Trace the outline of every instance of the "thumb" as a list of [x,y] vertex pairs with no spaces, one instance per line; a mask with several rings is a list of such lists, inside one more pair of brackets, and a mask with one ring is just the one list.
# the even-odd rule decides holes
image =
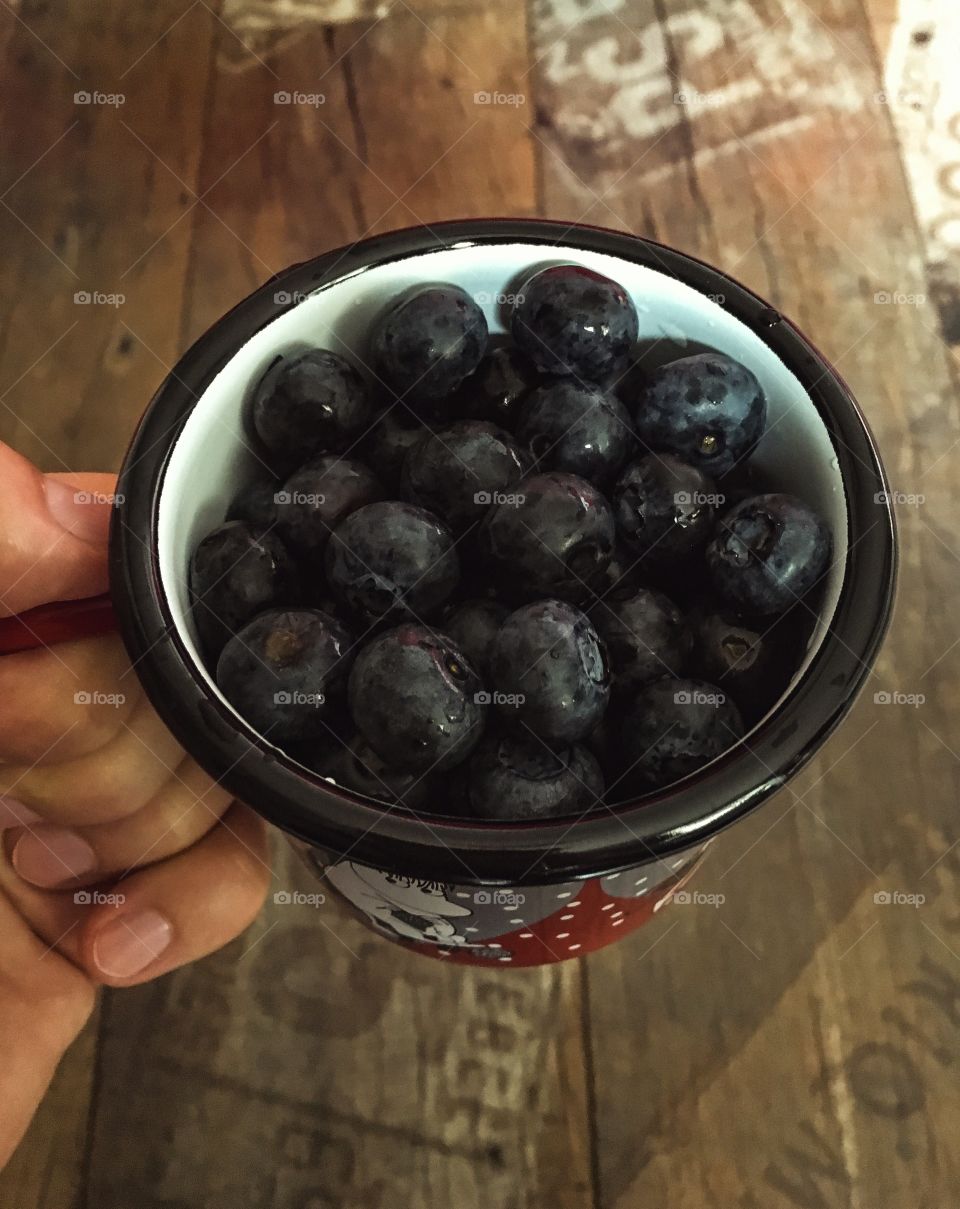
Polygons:
[[31,462],[0,441],[0,616],[6,616],[52,601],[98,595],[107,589],[107,538],[115,481],[115,475],[91,473],[42,474]]

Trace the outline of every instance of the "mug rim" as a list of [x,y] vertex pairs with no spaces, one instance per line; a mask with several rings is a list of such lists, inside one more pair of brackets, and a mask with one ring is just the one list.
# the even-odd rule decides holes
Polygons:
[[[602,876],[697,846],[749,813],[793,776],[818,750],[853,705],[888,628],[895,592],[897,561],[896,529],[886,475],[866,419],[842,377],[802,333],[765,300],[714,266],[658,242],[605,228],[540,219],[489,218],[444,222],[376,235],[296,264],[275,275],[215,322],[177,361],[142,415],[120,470],[110,535],[110,588],[122,638],[149,699],[180,743],[216,780],[280,828],[343,859],[426,879],[470,885],[531,885]],[[703,294],[723,295],[722,307],[752,330],[800,381],[826,427],[838,461],[847,506],[848,542],[841,592],[829,627],[807,669],[780,703],[741,740],[710,764],[664,790],[580,819],[508,824],[440,818],[378,804],[324,780],[259,737],[210,693],[180,638],[162,587],[157,549],[158,511],[167,465],[180,431],[206,387],[244,343],[307,294],[385,263],[451,247],[516,242],[600,252],[663,272]],[[277,303],[280,286],[292,301]]]

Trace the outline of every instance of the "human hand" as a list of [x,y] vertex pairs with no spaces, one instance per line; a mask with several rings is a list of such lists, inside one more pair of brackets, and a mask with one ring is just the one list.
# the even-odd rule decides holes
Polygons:
[[[263,821],[209,778],[177,744],[147,701],[119,638],[111,634],[0,657],[0,830],[4,831],[0,876],[0,1104],[0,1166],[9,1157],[34,1113],[61,1056],[92,1012],[96,985],[125,986],[141,983],[215,950],[239,934],[260,910],[270,878]],[[97,595],[107,587],[106,545],[114,477],[106,474],[43,474],[7,446],[0,445],[0,617],[52,601]]]

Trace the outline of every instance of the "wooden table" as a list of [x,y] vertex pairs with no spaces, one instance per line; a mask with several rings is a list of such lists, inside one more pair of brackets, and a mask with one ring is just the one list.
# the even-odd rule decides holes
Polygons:
[[[851,718],[789,790],[714,844],[698,885],[723,905],[671,907],[633,937],[589,959],[529,972],[452,969],[393,949],[344,916],[270,904],[254,928],[218,956],[135,991],[111,993],[65,1062],[26,1140],[0,1180],[0,1204],[16,1209],[394,1209],[582,1209],[939,1209],[960,1203],[960,854],[958,817],[960,680],[957,353],[960,348],[960,14],[946,0],[529,0],[396,0],[377,5],[345,0],[158,0],[153,4],[0,1],[0,434],[47,469],[117,467],[138,414],[177,355],[222,311],[283,265],[375,231],[456,216],[541,214],[635,230],[719,263],[791,315],[842,370],[867,411],[899,493],[903,568],[898,620],[878,666]],[[303,886],[300,872],[278,846],[277,887]],[[876,704],[881,691],[923,695],[921,706]],[[75,103],[75,92],[124,94],[123,104]],[[79,291],[123,295],[122,304],[76,304]],[[315,104],[275,104],[275,92],[323,94]],[[877,902],[883,891],[923,897],[922,906]]]

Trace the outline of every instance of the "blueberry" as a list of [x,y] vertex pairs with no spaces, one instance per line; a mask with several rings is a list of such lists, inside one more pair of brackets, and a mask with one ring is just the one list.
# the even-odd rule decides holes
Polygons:
[[464,601],[452,607],[443,620],[443,632],[449,636],[483,678],[487,680],[493,640],[509,613],[507,608],[494,600],[484,599],[474,599]]
[[743,735],[743,724],[737,707],[720,688],[706,681],[666,677],[642,687],[625,707],[620,720],[619,743],[623,772],[621,780],[610,789],[621,799],[631,794],[664,787],[701,768],[733,745]]
[[657,591],[642,589],[627,599],[601,601],[590,610],[590,619],[607,649],[612,670],[612,691],[620,696],[632,694],[644,684],[665,675],[680,676],[684,670],[691,643],[690,634],[680,610],[666,595]]
[[601,600],[613,600],[624,599],[635,594],[641,585],[641,560],[635,553],[628,551],[621,542],[616,542],[612,556],[590,579],[590,586],[595,597]]
[[257,615],[226,642],[217,664],[216,678],[221,691],[247,722],[275,745],[284,747],[331,739],[330,719],[343,697],[353,654],[351,634],[340,621],[316,609],[270,609]]
[[586,614],[560,600],[543,600],[519,608],[505,620],[494,641],[491,659],[491,684],[496,692],[494,701],[506,727],[521,735],[531,732],[549,743],[567,744],[584,738],[602,717],[610,695],[610,677],[606,652]]
[[482,736],[486,709],[480,701],[481,681],[462,653],[444,635],[415,624],[404,624],[381,634],[360,651],[350,675],[348,691],[349,706],[356,725],[374,751],[389,765],[420,771],[450,769],[466,758]]
[[491,508],[478,533],[478,545],[483,563],[498,590],[507,598],[520,599],[553,596],[579,603],[591,595],[590,581],[602,572],[613,552],[615,520],[604,496],[582,477],[554,472],[526,478],[516,488],[521,502],[500,504]]
[[827,568],[831,552],[831,534],[825,522],[803,501],[790,495],[773,493],[755,496],[739,502],[718,521],[715,535],[707,548],[707,566],[717,592],[737,611],[754,616],[766,616],[784,612],[815,585]]
[[256,478],[250,482],[236,494],[226,514],[226,521],[239,520],[245,522],[252,528],[259,530],[272,529],[276,520],[274,495],[279,491],[279,483],[274,478]]
[[233,634],[257,613],[271,605],[297,605],[301,599],[301,586],[298,571],[289,553],[279,537],[274,532],[265,532],[242,521],[229,521],[209,533],[198,545],[190,562],[189,585],[194,618],[202,643],[214,657]]
[[399,805],[415,809],[423,805],[434,787],[430,776],[407,769],[396,768],[385,763],[360,734],[356,734],[336,750],[330,758],[317,763],[316,770],[322,775],[331,777],[338,785],[357,793],[391,805]]
[[635,443],[630,417],[625,407],[616,397],[593,386],[561,379],[535,389],[522,407],[517,431],[519,439],[527,444],[539,470],[553,469],[579,475],[602,489],[613,480],[633,450]]
[[385,492],[372,471],[363,462],[335,454],[322,454],[307,462],[289,477],[276,497],[277,530],[289,548],[306,561],[321,557],[332,532],[343,519],[362,506],[383,499]]
[[494,498],[510,493],[529,465],[528,455],[509,434],[488,422],[465,419],[434,433],[427,433],[409,450],[403,466],[401,489],[404,498],[435,512],[456,532],[461,532],[480,522]]
[[380,375],[393,390],[412,399],[427,402],[440,400],[455,390],[465,378],[476,369],[486,349],[488,334],[486,320],[480,307],[465,291],[456,286],[440,284],[422,287],[393,303],[378,323],[373,338],[373,355]]
[[686,559],[708,540],[713,527],[714,511],[713,501],[718,498],[715,485],[702,471],[668,454],[648,454],[629,465],[618,479],[613,495],[618,535],[627,547],[653,564],[663,565],[676,564]]
[[562,265],[541,270],[528,279],[520,290],[512,318],[512,332],[515,342],[540,370],[552,374],[577,377],[596,382],[603,382],[625,370],[638,333],[638,317],[632,301],[620,285],[599,273],[575,265]]
[[750,453],[763,433],[766,413],[766,400],[757,377],[743,365],[719,353],[704,353],[674,361],[652,372],[646,387],[640,394],[634,421],[638,437],[653,449],[670,452],[717,477],[731,470],[736,462]]
[[448,405],[450,413],[461,417],[488,420],[510,431],[514,429],[522,402],[532,388],[540,380],[540,375],[526,356],[512,345],[491,348],[472,374],[465,379]]
[[253,427],[266,448],[283,467],[292,468],[320,450],[342,450],[365,430],[372,418],[372,407],[365,384],[353,366],[342,357],[328,350],[313,350],[281,358],[267,370],[256,389],[253,405]]
[[465,783],[469,813],[480,819],[503,822],[544,820],[588,812],[602,802],[604,783],[600,767],[591,753],[579,744],[552,751],[536,739],[487,734],[459,773]]
[[434,514],[413,505],[397,501],[383,501],[364,506],[347,517],[332,534],[326,552],[327,583],[335,598],[348,608],[371,619],[426,616],[449,598],[459,583],[459,561],[450,531]]
[[364,439],[360,452],[362,457],[374,471],[381,482],[392,492],[399,493],[403,463],[410,448],[423,438],[427,431],[422,422],[404,403],[398,401],[384,410]]
[[[744,716],[756,721],[769,709],[788,685],[790,670],[783,658],[788,645],[778,643],[778,626],[753,628],[744,621],[721,613],[697,610],[688,619],[692,634],[693,646],[691,665],[697,673],[731,695],[738,703]],[[803,647],[790,644],[795,651]]]

